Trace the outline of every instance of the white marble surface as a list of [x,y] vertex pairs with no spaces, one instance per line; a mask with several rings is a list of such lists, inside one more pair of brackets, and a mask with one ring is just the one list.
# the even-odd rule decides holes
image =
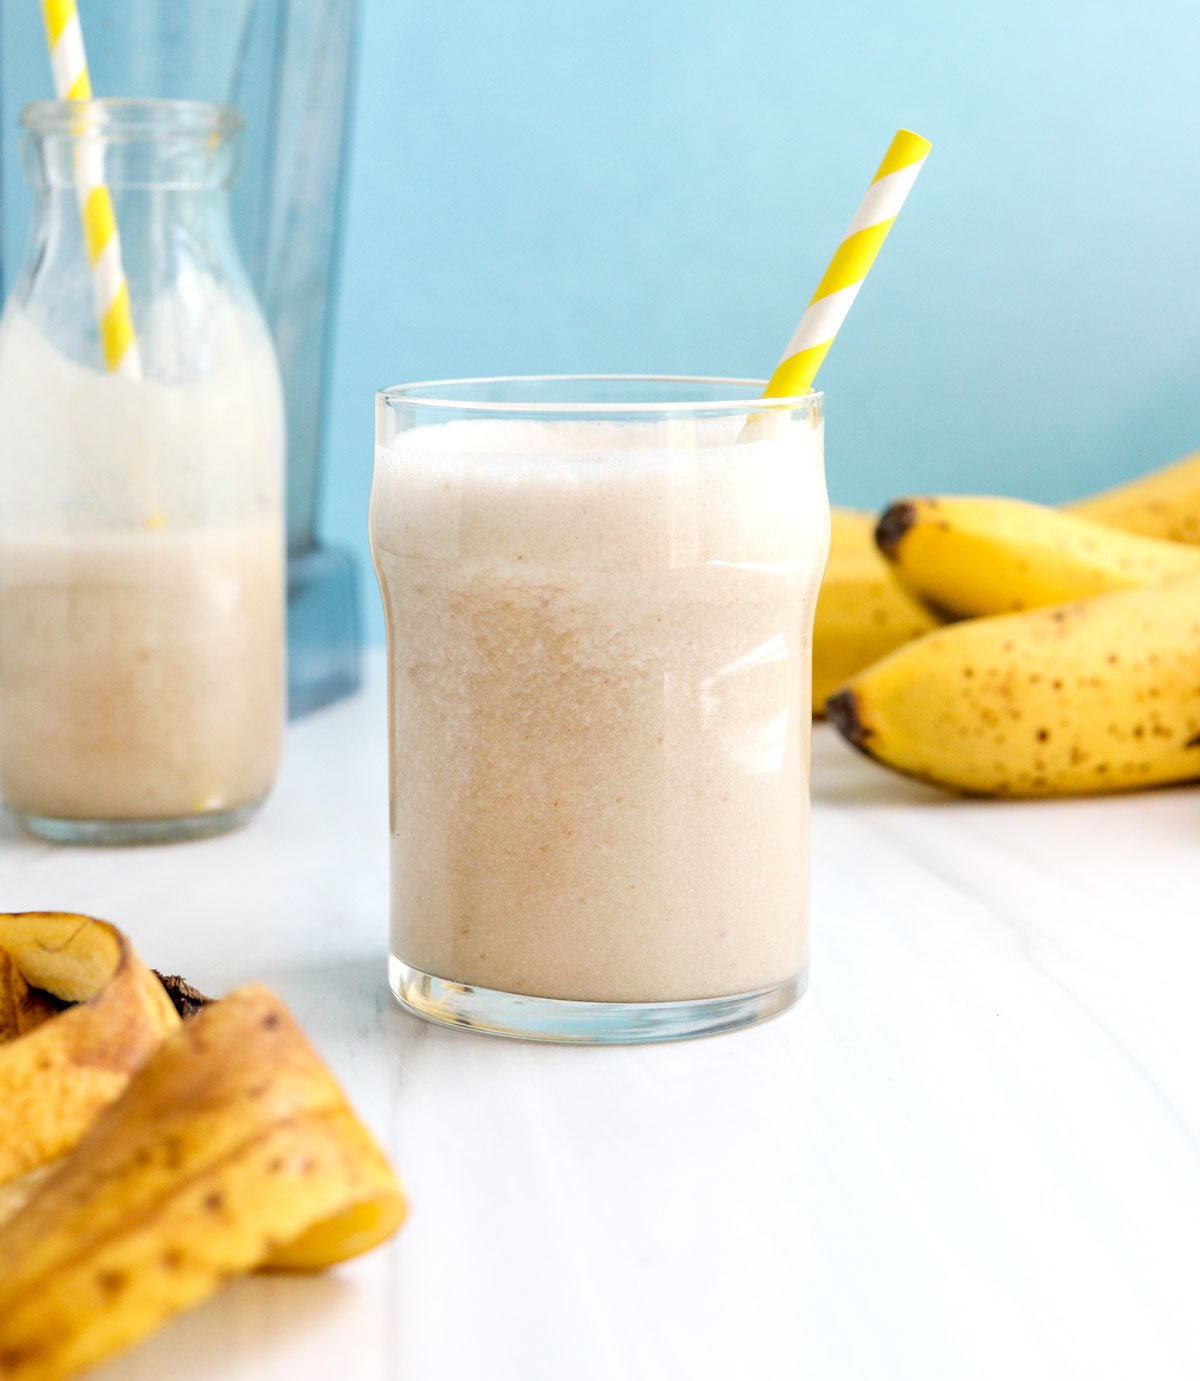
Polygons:
[[67,850],[0,835],[0,905],[88,910],[127,927],[146,959],[217,993],[250,978],[273,983],[290,1002],[395,1160],[411,1190],[413,1214],[396,1244],[325,1278],[245,1280],[97,1374],[105,1381],[468,1381],[785,1381],[1133,1378],[1160,1381],[1200,1377],[1200,789],[1060,805],[957,802],[883,774],[818,730],[815,771],[815,956],[810,992],[795,1011],[756,1030],[674,1047],[586,1050],[525,1046],[432,1028],[397,1011],[385,988],[386,849],[384,696],[376,659],[369,693],[293,728],[279,789],[258,821],[242,834],[206,843],[131,851]]

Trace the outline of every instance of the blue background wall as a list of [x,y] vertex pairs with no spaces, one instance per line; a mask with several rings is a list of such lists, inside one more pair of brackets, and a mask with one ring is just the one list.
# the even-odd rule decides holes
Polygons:
[[[440,0],[435,5],[366,0],[328,441],[331,473],[323,507],[327,534],[363,550],[372,447],[372,389],[406,379],[477,373],[602,370],[761,374],[770,371],[895,126],[906,123],[934,141],[931,158],[825,369],[829,479],[835,499],[871,506],[905,490],[996,489],[1055,500],[1119,478],[1200,445],[1200,8],[1191,0],[1157,0],[1133,10],[1112,0],[934,0],[780,4],[761,0],[506,0]],[[372,636],[380,636],[377,594],[367,586]]]
[[[828,471],[834,499],[872,507],[905,490],[998,489],[1053,500],[1113,481],[1200,445],[1200,10],[1196,0],[1148,0],[1136,9],[1112,0],[791,0],[364,0],[330,406],[323,529],[359,551],[371,636],[382,633],[365,536],[372,453],[372,390],[390,382],[455,374],[594,370],[766,374],[773,366],[895,127],[906,123],[934,141],[930,161],[820,378],[828,396]],[[35,22],[33,71],[49,86]]]

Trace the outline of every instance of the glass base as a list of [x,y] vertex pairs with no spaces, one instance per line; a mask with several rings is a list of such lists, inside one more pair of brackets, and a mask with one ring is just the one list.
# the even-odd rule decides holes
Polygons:
[[253,803],[233,809],[201,813],[186,816],[139,819],[87,820],[43,817],[12,810],[14,817],[25,830],[42,839],[57,843],[101,846],[164,843],[200,839],[224,833],[245,824],[257,810],[259,803]]
[[450,982],[415,969],[392,955],[388,962],[389,983],[396,998],[409,1011],[432,1022],[514,1039],[569,1044],[628,1044],[673,1041],[723,1033],[752,1025],[784,1012],[797,1001],[807,987],[807,971],[778,986],[725,997],[650,1003],[614,1003],[555,999],[514,994]]

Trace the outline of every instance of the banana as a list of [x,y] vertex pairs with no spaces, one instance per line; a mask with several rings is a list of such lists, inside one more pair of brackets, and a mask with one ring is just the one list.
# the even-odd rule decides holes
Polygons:
[[276,997],[264,988],[245,987],[206,1007],[167,1038],[69,1156],[43,1180],[25,1205],[0,1227],[0,1375],[6,1381],[63,1381],[146,1335],[174,1314],[199,1303],[231,1275],[264,1265],[299,1270],[326,1265],[375,1246],[398,1229],[407,1209],[403,1192],[382,1153],[350,1109],[341,1090]]
[[831,550],[816,608],[813,648],[813,711],[821,716],[827,698],[852,675],[904,643],[938,625],[938,620],[902,587],[876,549],[872,536],[874,521],[870,515],[841,508],[833,508]]
[[113,926],[86,916],[58,913],[0,914],[0,990],[0,1187],[66,1152],[80,1139],[102,1109],[123,1093],[131,1076],[180,1022],[158,979],[141,963],[124,935]]
[[917,778],[966,793],[1025,797],[1104,793],[1200,778],[1200,576],[1159,588],[1118,592],[1042,610],[959,623],[924,636],[864,671],[828,702],[827,716],[850,743],[875,760]]
[[1011,498],[966,496],[906,499],[893,504],[882,514],[876,530],[876,542],[904,583],[930,604],[957,617],[987,615],[1041,607],[1115,590],[1157,585],[1200,573],[1200,549],[1112,529],[1082,517]]
[[1097,522],[1146,536],[1200,545],[1200,449],[1177,461],[1132,481],[1067,505],[1068,511]]

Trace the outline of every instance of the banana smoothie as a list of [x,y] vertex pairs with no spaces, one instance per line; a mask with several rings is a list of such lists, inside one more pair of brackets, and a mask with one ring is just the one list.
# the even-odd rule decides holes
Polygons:
[[602,1003],[652,1003],[713,998],[777,988],[805,974],[808,952],[808,850],[811,629],[829,538],[819,401],[804,415],[743,432],[745,416],[615,421],[459,420],[401,430],[377,449],[370,529],[390,641],[392,965],[460,985],[514,994]]
[[[175,381],[110,375],[77,363],[54,347],[15,303],[0,324],[0,435],[11,463],[0,467],[0,787],[8,807],[48,833],[60,824],[218,819],[254,806],[270,789],[279,756],[284,716],[282,466],[282,404],[273,350],[260,321],[212,290],[206,308],[215,367],[207,375]],[[169,360],[176,301],[167,297],[146,324],[146,343],[158,360]]]
[[49,535],[0,534],[0,783],[10,809],[39,818],[113,820],[177,817],[233,809],[260,801],[269,790],[277,764],[283,715],[282,604],[280,593],[281,534],[278,524],[266,522],[237,528],[71,538]]

